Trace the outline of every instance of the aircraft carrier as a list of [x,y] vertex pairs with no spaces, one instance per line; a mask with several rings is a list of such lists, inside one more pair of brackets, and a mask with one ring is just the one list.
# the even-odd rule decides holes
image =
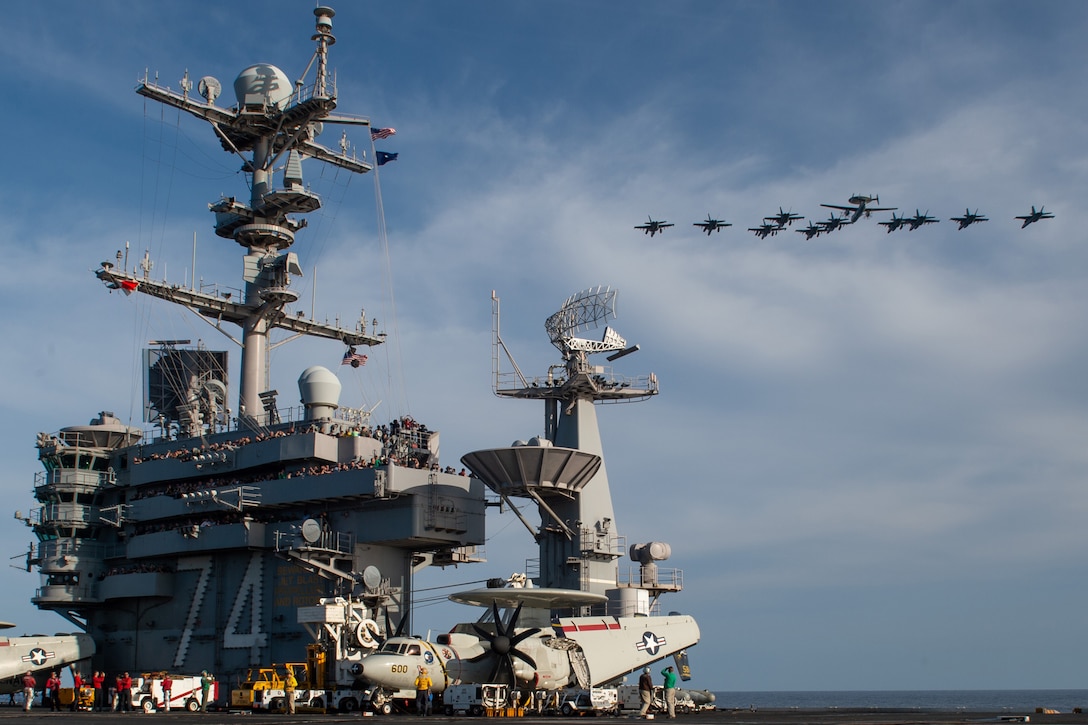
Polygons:
[[[336,113],[336,88],[329,70],[333,9],[317,7],[313,57],[297,82],[274,65],[256,64],[241,71],[233,85],[235,104],[221,102],[222,83],[208,75],[193,83],[187,71],[177,91],[144,77],[136,93],[208,123],[226,152],[241,157],[249,186],[248,198],[223,197],[210,204],[216,236],[241,247],[244,293],[233,295],[152,279],[149,256],[132,263],[122,251],[94,272],[119,302],[140,293],[186,308],[241,344],[237,407],[230,410],[229,353],[184,340],[154,340],[144,352],[144,428],[127,424],[108,411],[36,439],[42,469],[33,480],[37,507],[24,519],[36,535],[25,561],[42,576],[32,602],[57,613],[91,635],[98,646],[92,668],[113,672],[212,671],[223,681],[238,681],[250,667],[301,660],[312,637],[298,613],[324,597],[342,597],[361,606],[359,639],[403,629],[410,614],[413,575],[423,567],[480,562],[489,493],[514,509],[539,546],[537,569],[526,573],[537,585],[607,594],[609,615],[653,614],[661,595],[682,588],[680,571],[657,569],[671,551],[662,541],[629,546],[616,528],[594,405],[647,399],[658,392],[656,377],[619,378],[589,356],[607,353],[609,362],[637,350],[607,326],[600,341],[579,335],[614,317],[615,290],[599,287],[573,295],[545,325],[563,360],[538,377],[503,371],[502,359],[514,360],[500,340],[498,296],[494,296],[495,394],[544,402],[544,435],[507,447],[471,452],[461,460],[475,475],[459,475],[439,460],[439,432],[411,419],[373,421],[371,411],[341,406],[339,378],[323,366],[308,367],[297,378],[302,407],[282,407],[268,380],[273,335],[319,338],[342,347],[345,364],[365,364],[365,350],[386,343],[378,321],[362,318],[353,329],[318,321],[299,310],[291,280],[302,272],[292,244],[322,200],[303,183],[303,160],[360,175],[373,170],[373,138],[381,134],[365,117]],[[345,134],[336,150],[319,144],[316,137],[335,125],[365,134],[371,155],[350,153]],[[634,561],[625,572],[619,563],[628,552]],[[536,516],[526,516],[518,506],[535,506]]]

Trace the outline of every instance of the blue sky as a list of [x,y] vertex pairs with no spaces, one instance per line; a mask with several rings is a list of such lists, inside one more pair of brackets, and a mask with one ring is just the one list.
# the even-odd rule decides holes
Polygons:
[[[602,283],[620,289],[617,330],[643,350],[616,363],[618,373],[659,375],[660,397],[599,411],[619,527],[629,542],[667,540],[687,587],[664,606],[697,615],[705,638],[692,654],[696,686],[720,690],[1084,687],[1087,529],[1088,253],[1085,246],[1087,6],[1074,2],[635,2],[340,3],[333,25],[340,108],[399,131],[378,147],[401,155],[380,171],[390,254],[378,242],[372,178],[348,179],[307,162],[304,173],[326,203],[295,246],[308,275],[297,283],[308,311],[315,278],[317,313],[352,323],[363,306],[395,339],[363,369],[340,372],[346,405],[378,405],[378,418],[409,413],[442,431],[442,461],[543,432],[542,410],[530,403],[498,400],[491,395],[491,289],[502,298],[503,337],[526,372],[557,362],[542,323],[573,292]],[[139,413],[139,350],[149,338],[201,338],[217,350],[229,346],[198,319],[150,300],[109,295],[89,271],[129,241],[135,258],[150,249],[157,276],[188,281],[196,233],[198,277],[230,285],[238,278],[240,248],[213,235],[206,203],[245,192],[238,166],[200,122],[145,102],[132,89],[146,67],[175,89],[183,72],[220,78],[229,104],[233,78],[251,62],[272,62],[296,79],[311,56],[311,2],[43,3],[8,6],[0,51],[5,151],[0,232],[8,268],[0,368],[8,382],[0,431],[6,495],[13,510],[31,508],[36,433],[85,422],[104,408],[134,422]],[[810,242],[789,231],[762,242],[744,230],[780,207],[816,220],[855,193],[879,194],[882,203],[943,220],[918,231],[886,234],[875,218]],[[489,520],[488,565],[437,573],[435,585],[519,572],[534,546],[517,520],[497,513]],[[276,348],[272,383],[291,404],[298,374],[311,363],[336,367],[341,348],[315,341]],[[1,611],[28,631],[64,631],[68,623],[28,605],[38,577],[12,570]],[[464,613],[453,605],[421,609],[417,622],[444,631]],[[10,518],[0,537],[11,557],[24,553],[30,532]],[[652,239],[632,229],[649,214],[677,225]],[[690,225],[709,214],[735,225],[708,238]],[[1042,204],[1057,217],[1022,229],[1014,217]],[[960,231],[947,219],[969,207],[991,221]],[[335,148],[340,132],[329,129],[320,141]]]

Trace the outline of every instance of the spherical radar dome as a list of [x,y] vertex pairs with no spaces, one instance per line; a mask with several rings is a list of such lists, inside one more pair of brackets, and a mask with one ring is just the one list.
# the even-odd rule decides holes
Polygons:
[[293,84],[282,70],[270,64],[255,64],[242,71],[234,82],[234,89],[239,106],[254,105],[270,105],[281,109],[286,106],[293,92]]
[[307,408],[321,407],[334,409],[338,406],[338,402],[342,387],[338,377],[326,368],[321,366],[313,366],[306,369],[299,378],[298,382],[301,401]]

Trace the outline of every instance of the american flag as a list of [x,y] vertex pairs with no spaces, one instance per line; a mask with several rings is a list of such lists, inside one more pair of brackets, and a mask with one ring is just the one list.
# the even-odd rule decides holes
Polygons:
[[366,364],[368,357],[364,354],[359,354],[350,350],[345,353],[341,365],[350,365],[356,368]]
[[372,128],[371,131],[372,140],[378,140],[385,139],[396,134],[396,129],[389,127],[391,128]]

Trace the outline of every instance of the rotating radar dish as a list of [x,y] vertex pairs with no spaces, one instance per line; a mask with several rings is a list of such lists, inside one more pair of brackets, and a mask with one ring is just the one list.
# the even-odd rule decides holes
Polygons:
[[615,317],[615,302],[617,291],[609,287],[598,286],[584,290],[569,297],[560,309],[546,320],[545,326],[552,344],[565,353],[568,348],[567,341],[571,340],[576,333],[596,328],[599,324]]

